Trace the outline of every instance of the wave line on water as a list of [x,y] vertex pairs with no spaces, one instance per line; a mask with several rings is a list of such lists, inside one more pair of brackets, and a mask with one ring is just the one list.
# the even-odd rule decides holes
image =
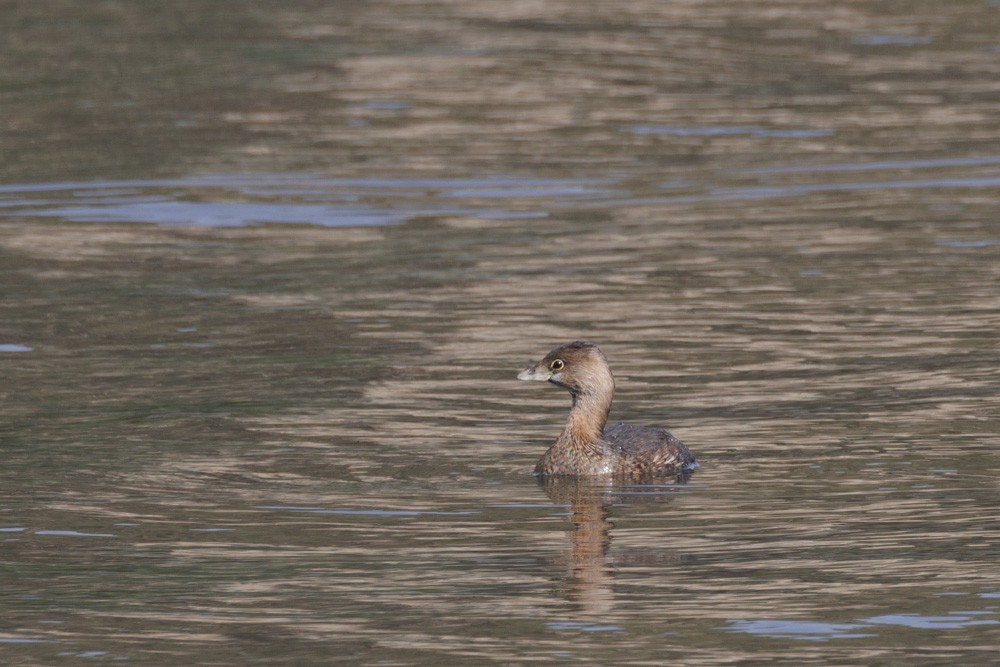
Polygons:
[[255,509],[299,512],[321,514],[348,515],[375,516],[403,516],[407,517],[418,516],[462,516],[480,514],[478,510],[439,511],[423,510],[394,510],[339,508],[329,508],[298,506],[256,506]]

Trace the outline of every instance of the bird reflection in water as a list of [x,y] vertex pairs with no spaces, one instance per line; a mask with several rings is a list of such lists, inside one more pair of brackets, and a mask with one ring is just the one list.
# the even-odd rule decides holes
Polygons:
[[626,480],[605,478],[539,477],[539,484],[554,503],[565,506],[569,509],[568,520],[573,523],[566,557],[567,571],[564,590],[564,597],[577,607],[578,611],[586,615],[607,613],[614,607],[614,580],[616,567],[679,560],[674,552],[647,553],[643,550],[628,550],[611,555],[610,550],[614,525],[610,518],[611,508],[615,506],[670,503],[680,493],[692,474],[687,473],[666,478]]

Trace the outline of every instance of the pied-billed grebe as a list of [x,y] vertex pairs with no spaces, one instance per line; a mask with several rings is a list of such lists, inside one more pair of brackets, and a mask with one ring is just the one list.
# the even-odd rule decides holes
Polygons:
[[583,341],[575,341],[556,348],[535,365],[524,370],[517,377],[521,380],[547,381],[570,391],[572,406],[567,423],[556,441],[537,462],[535,473],[544,476],[591,476],[606,475],[629,478],[661,476],[688,472],[699,466],[685,444],[664,429],[620,423],[606,427],[615,385],[606,357],[597,345]]

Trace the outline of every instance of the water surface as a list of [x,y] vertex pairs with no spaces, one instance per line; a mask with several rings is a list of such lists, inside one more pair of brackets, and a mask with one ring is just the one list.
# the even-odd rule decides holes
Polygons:
[[[1000,133],[995,107],[1000,70],[996,4],[746,3],[448,3],[218,3],[24,4],[3,15],[4,159],[0,165],[1,550],[6,576],[0,640],[11,664],[664,664],[992,664],[1000,637],[997,494]],[[536,483],[530,469],[558,430],[570,402],[557,388],[516,382],[516,372],[555,345],[578,337],[603,344],[619,386],[612,418],[667,426],[688,443],[703,465],[688,482],[641,486]]]

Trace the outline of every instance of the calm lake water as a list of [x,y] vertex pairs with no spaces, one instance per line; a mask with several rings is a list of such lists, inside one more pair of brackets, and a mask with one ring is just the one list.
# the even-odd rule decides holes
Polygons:
[[[0,649],[3,664],[270,665],[753,665],[995,665],[1000,645],[1000,409],[1000,5],[996,2],[520,2],[103,2],[14,3],[0,15],[0,406],[0,557],[4,572]],[[540,486],[530,472],[567,414],[569,398],[554,387],[516,382],[516,372],[557,344],[579,337],[601,343],[619,380],[613,418],[666,426],[687,442],[703,464],[687,484],[620,487],[581,483]]]

